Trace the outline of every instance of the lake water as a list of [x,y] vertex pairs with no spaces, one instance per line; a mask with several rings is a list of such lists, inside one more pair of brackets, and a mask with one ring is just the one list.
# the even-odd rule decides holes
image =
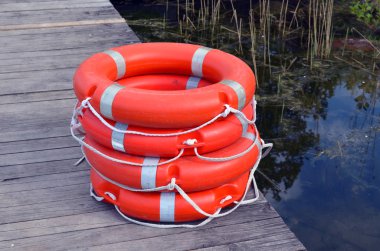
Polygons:
[[[271,48],[272,66],[270,74],[267,66],[258,66],[260,86],[257,90],[258,114],[257,124],[263,138],[274,143],[274,148],[269,156],[263,160],[257,175],[259,185],[268,200],[284,219],[291,229],[309,250],[380,250],[380,244],[380,78],[377,73],[363,67],[349,65],[337,59],[318,61],[319,65],[312,70],[305,64],[305,53],[297,50],[297,42],[286,44],[287,50],[281,54]],[[143,41],[164,41],[193,42],[234,52],[236,37],[224,34],[211,42],[198,31],[189,35],[185,31],[179,32],[175,3],[166,7],[166,1],[114,1],[114,4],[126,19],[132,28]],[[242,41],[245,52],[239,56],[248,62],[247,42]],[[353,55],[344,55],[345,60],[352,62]],[[369,60],[367,56],[359,55],[363,61]],[[286,71],[282,70],[284,63],[287,67]],[[258,61],[264,60],[258,56]],[[209,32],[206,28],[203,32]]]

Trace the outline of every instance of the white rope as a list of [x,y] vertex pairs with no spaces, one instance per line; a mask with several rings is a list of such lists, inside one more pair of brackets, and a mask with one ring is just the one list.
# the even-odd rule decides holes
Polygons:
[[[220,210],[213,214],[210,214],[201,209],[188,195],[179,185],[175,184],[175,180],[170,183],[169,185],[157,188],[155,189],[171,190],[175,189],[197,212],[209,218],[204,221],[208,222],[207,220],[220,217],[225,216],[231,213],[237,209],[241,205],[251,204],[259,199],[259,192],[254,176],[255,171],[256,171],[262,157],[262,149],[267,146],[258,145],[259,151],[259,156],[250,172],[249,176],[244,193],[240,201],[235,201],[235,206],[227,211],[220,214]],[[157,224],[149,225],[152,223],[147,223],[132,219],[125,215],[120,212],[119,207],[115,206],[118,212],[126,219],[138,224],[142,223],[142,225],[152,226],[157,227],[161,226],[162,224]],[[245,199],[249,189],[251,182],[253,186],[255,197],[251,199],[247,200]],[[107,178],[107,182],[108,181],[117,186],[120,185],[121,188],[128,189],[129,187],[120,184],[112,180]],[[134,191],[149,192],[148,189],[134,189],[130,191]],[[165,229],[166,228],[177,226],[177,225],[163,225]],[[178,225],[180,227],[189,227],[186,225]],[[102,177],[106,177],[103,174]],[[228,199],[228,196],[224,197]],[[193,224],[189,226],[194,226]]]
[[108,123],[93,107],[90,102],[91,98],[87,98],[82,101],[80,107],[76,110],[80,111],[84,108],[89,108],[92,113],[107,127],[113,131],[125,134],[131,134],[145,136],[160,137],[164,137],[177,136],[187,134],[198,130],[214,122],[218,119],[222,117],[225,118],[229,115],[230,111],[229,107],[227,104],[225,111],[219,114],[212,119],[199,126],[185,131],[173,133],[160,134],[150,133],[146,133],[138,131],[128,130],[122,130],[115,127]]
[[[180,227],[187,228],[194,228],[203,226],[207,224],[215,218],[209,217],[203,221],[198,224],[193,224],[195,225],[189,224],[167,224],[151,223],[137,220],[129,217],[123,213],[121,211],[117,205],[115,205],[115,207],[118,213],[125,219],[133,223],[145,226],[159,228],[165,229],[174,228],[182,228]],[[216,214],[220,212],[221,210],[221,208],[219,208],[216,212]]]
[[197,148],[195,146],[194,150],[195,154],[199,159],[207,161],[216,162],[220,162],[229,161],[243,156],[252,150],[257,143],[258,143],[257,137],[256,135],[255,139],[251,145],[245,150],[244,151],[234,155],[226,157],[209,157],[202,155],[200,155]]
[[221,117],[226,118],[231,112],[236,114],[240,114],[243,119],[247,121],[248,124],[253,124],[254,120],[250,120],[246,117],[244,113],[238,110],[233,108],[226,104],[225,106],[225,110],[210,120],[199,126],[185,131],[173,133],[160,134],[150,133],[146,133],[138,131],[128,130],[122,130],[115,127],[108,123],[94,108],[89,101],[92,99],[90,97],[83,100],[78,108],[74,112],[73,116],[77,116],[77,115],[82,113],[82,108],[89,108],[90,110],[97,118],[100,121],[107,127],[113,131],[125,134],[131,134],[144,136],[159,137],[164,137],[177,136],[187,134],[198,130],[213,123]]
[[[122,160],[120,159],[114,158],[100,151],[94,147],[84,142],[83,138],[79,138],[79,137],[75,135],[74,130],[72,125],[70,128],[71,136],[82,146],[84,146],[95,153],[111,161],[127,165],[136,166],[143,166],[143,164],[129,161]],[[172,162],[178,159],[183,155],[185,149],[181,149],[178,155],[174,157],[171,159],[161,162],[157,164],[144,164],[144,166],[158,166],[167,164]]]

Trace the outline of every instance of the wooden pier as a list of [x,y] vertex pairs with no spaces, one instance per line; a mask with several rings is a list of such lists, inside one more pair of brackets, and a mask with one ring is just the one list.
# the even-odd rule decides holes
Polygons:
[[82,60],[96,52],[124,44],[138,42],[138,39],[108,0],[0,0],[0,7],[0,249],[25,250],[61,250],[84,249],[107,250],[187,250],[191,249],[218,250],[301,250],[305,249],[276,212],[263,197],[255,205],[243,206],[227,217],[216,219],[207,225],[197,229],[158,229],[140,226],[124,221],[111,206],[97,202],[89,196],[89,166],[84,163],[79,166],[72,165],[81,157],[80,147],[70,136],[69,127],[70,119],[75,99],[72,89],[72,77],[76,68]]

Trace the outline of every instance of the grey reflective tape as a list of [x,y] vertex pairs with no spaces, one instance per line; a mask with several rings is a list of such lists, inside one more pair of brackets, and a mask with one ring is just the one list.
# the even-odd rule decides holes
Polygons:
[[108,51],[104,51],[104,53],[110,56],[114,61],[116,65],[117,69],[117,78],[116,80],[120,79],[125,76],[126,70],[126,65],[124,57],[118,52],[116,51],[110,50],[106,50]]
[[104,116],[110,119],[114,119],[112,113],[112,106],[114,99],[116,95],[120,90],[124,88],[125,87],[118,84],[119,83],[116,83],[112,84],[106,88],[101,97],[100,104],[100,113]]
[[186,89],[193,89],[198,88],[198,85],[201,79],[202,78],[196,77],[192,77],[194,76],[190,77],[189,78],[186,85]]
[[160,222],[175,222],[175,192],[162,192],[160,195]]
[[241,110],[244,108],[246,101],[246,95],[244,87],[239,83],[235,81],[231,80],[223,80],[219,83],[221,83],[228,86],[232,88],[236,94],[238,98],[238,109]]
[[246,120],[240,115],[238,114],[234,114],[235,117],[240,121],[242,128],[242,137],[243,137],[245,133],[246,135],[248,128],[248,124]]
[[212,50],[211,48],[205,47],[199,47],[195,52],[192,59],[192,63],[191,67],[192,71],[192,75],[199,77],[202,77],[203,75],[203,62],[205,57],[210,50]]
[[156,181],[157,165],[159,162],[160,158],[150,157],[145,157],[143,162],[141,176],[141,186],[143,189],[154,188],[156,187]]
[[[112,136],[111,141],[113,149],[120,151],[125,152],[124,143],[124,138],[125,134],[116,131],[112,131]],[[120,130],[127,130],[128,126],[129,125],[125,124],[117,122],[114,127]]]
[[253,133],[247,132],[243,134],[242,137],[249,139],[253,141],[257,138],[256,137]]

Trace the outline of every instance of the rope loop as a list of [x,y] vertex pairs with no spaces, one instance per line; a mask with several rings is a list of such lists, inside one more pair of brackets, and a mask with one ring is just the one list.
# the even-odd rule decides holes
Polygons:
[[176,179],[174,178],[172,178],[171,181],[167,186],[169,191],[173,191],[176,187],[177,186],[176,183]]
[[221,114],[222,117],[225,118],[230,114],[232,110],[231,111],[231,107],[227,104],[224,105],[225,109]]
[[243,119],[249,124],[253,124],[255,122],[248,119],[244,114],[244,113],[236,109],[235,109],[228,105],[224,105],[225,109],[223,112],[217,115],[213,118],[201,125],[197,127],[187,130],[179,132],[162,134],[150,133],[145,133],[140,131],[126,130],[122,130],[115,127],[108,123],[95,109],[90,103],[91,97],[88,97],[82,101],[80,105],[76,110],[78,112],[74,112],[73,116],[82,115],[83,108],[88,108],[99,121],[107,127],[113,131],[124,134],[130,134],[151,137],[165,137],[178,136],[188,134],[200,130],[200,129],[213,123],[220,118],[225,118],[232,113],[236,114],[240,114]]

